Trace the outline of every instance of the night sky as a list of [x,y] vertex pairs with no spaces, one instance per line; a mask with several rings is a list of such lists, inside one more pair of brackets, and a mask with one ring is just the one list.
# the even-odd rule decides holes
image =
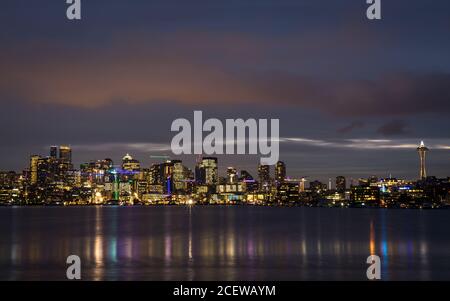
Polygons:
[[[450,2],[446,0],[383,0],[382,21],[366,20],[366,0],[294,0],[228,0],[224,1],[176,0],[82,0],[82,21],[67,21],[65,0],[3,0],[0,5],[0,170],[19,170],[27,167],[30,154],[47,155],[49,145],[71,144],[76,165],[93,159],[113,158],[117,163],[127,151],[147,166],[157,161],[152,155],[170,155],[171,123],[176,118],[193,119],[193,110],[203,110],[205,118],[280,118],[281,137],[286,138],[280,145],[281,159],[286,162],[289,176],[325,180],[341,175],[355,178],[373,175],[418,178],[418,156],[415,149],[422,139],[431,149],[428,158],[428,174],[442,177],[450,175]],[[259,156],[219,156],[221,174],[229,164],[254,173]],[[192,168],[195,156],[180,157]]]

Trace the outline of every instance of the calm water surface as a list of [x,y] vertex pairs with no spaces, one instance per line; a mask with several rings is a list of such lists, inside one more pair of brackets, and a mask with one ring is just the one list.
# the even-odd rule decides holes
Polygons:
[[67,266],[65,262],[68,255],[73,254],[80,255],[82,262],[82,279],[87,280],[365,280],[367,265],[364,260],[371,254],[378,254],[382,259],[382,279],[387,280],[450,280],[450,211],[301,208],[233,207],[52,207],[24,208],[0,208],[0,280],[64,280]]

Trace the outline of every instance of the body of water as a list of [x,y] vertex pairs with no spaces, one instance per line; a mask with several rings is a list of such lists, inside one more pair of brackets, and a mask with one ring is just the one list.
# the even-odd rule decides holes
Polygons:
[[66,280],[66,257],[73,254],[81,257],[82,279],[87,280],[366,280],[367,257],[372,254],[380,256],[382,261],[382,280],[450,280],[450,211],[442,210],[329,209],[325,208],[236,206],[232,207],[211,206],[177,207],[32,207],[0,208],[0,280]]

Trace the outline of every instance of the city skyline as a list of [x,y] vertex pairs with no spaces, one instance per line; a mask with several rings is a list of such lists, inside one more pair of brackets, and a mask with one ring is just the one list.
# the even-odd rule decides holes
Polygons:
[[[301,172],[303,168],[290,165],[290,177],[295,178],[307,178],[327,182],[331,178],[342,176],[356,181],[360,178],[364,178],[370,176],[377,176],[380,178],[386,178],[390,177],[403,178],[410,180],[422,179],[422,162],[419,155],[419,161],[417,162],[417,167],[409,161],[408,163],[412,170],[416,170],[414,174],[409,171],[410,177],[406,177],[392,169],[388,168],[385,173],[370,172],[370,170],[366,173],[361,172],[348,174],[343,172],[328,173],[327,169],[323,168],[323,174],[318,176],[314,174],[310,175],[306,172]],[[185,155],[178,156],[171,154],[169,145],[166,151],[146,155],[143,160],[140,156],[135,156],[132,149],[125,153],[127,155],[131,154],[142,164],[143,168],[147,168],[153,164],[160,162],[162,157],[168,160],[180,160],[184,162],[189,166],[194,166],[199,157],[199,155]],[[252,158],[254,162],[241,165],[231,164],[237,161],[233,159],[223,161],[224,158],[230,157],[235,158],[243,155],[215,155],[213,157],[219,158],[221,162],[219,173],[220,176],[225,176],[227,167],[236,167],[240,170],[250,171],[253,174],[257,174],[258,170],[259,160],[257,155],[244,155],[246,158]],[[430,149],[428,145],[425,146],[423,140],[416,146],[407,144],[399,145],[386,145],[386,141],[381,141],[386,149],[393,148],[402,150],[405,154],[409,153],[408,157],[412,158],[411,154],[414,149],[418,151],[423,147],[428,151],[432,150],[434,152],[433,148]],[[102,160],[106,158],[110,158],[115,162],[120,162],[124,154],[113,156],[109,156],[106,150],[103,156],[98,157],[87,160],[81,160],[75,156],[73,162],[73,166],[77,168],[83,164]],[[52,145],[42,148],[41,154],[36,153],[29,157],[36,156],[47,157],[40,155],[57,146]],[[8,171],[21,172],[28,168],[22,164],[23,168],[13,169],[7,169],[0,167],[0,171]],[[444,178],[449,175],[444,174],[433,174],[433,172],[428,175]],[[77,153],[77,146],[73,147],[70,143],[67,147],[69,147]],[[276,164],[273,164],[270,168],[276,170]],[[146,144],[136,145],[136,147],[145,146]],[[289,162],[280,157],[280,161]],[[208,155],[200,155],[204,157],[211,157]],[[135,152],[139,154],[140,150]],[[426,161],[429,161],[428,155]],[[427,172],[424,173],[426,178]],[[284,141],[284,138],[279,139]],[[369,142],[374,144],[374,141]]]
[[[231,155],[185,155],[178,156],[171,154],[169,145],[167,147],[168,151],[160,153],[156,155],[148,155],[148,160],[141,160],[133,155],[131,152],[127,152],[120,158],[114,158],[106,154],[101,158],[97,158],[84,161],[72,161],[72,154],[73,146],[69,145],[55,145],[57,144],[46,147],[43,152],[50,150],[49,155],[34,154],[29,157],[31,161],[33,157],[46,158],[55,157],[63,149],[69,149],[69,154],[63,156],[70,156],[71,167],[75,170],[84,165],[90,163],[105,160],[112,160],[112,162],[121,162],[127,157],[133,158],[139,162],[139,166],[143,168],[148,168],[155,164],[160,164],[162,159],[166,161],[179,161],[184,162],[183,158],[189,158],[192,160],[187,160],[188,166],[195,166],[199,159],[206,157],[223,158]],[[284,177],[291,178],[307,178],[327,182],[333,177],[344,177],[348,178],[352,181],[356,181],[360,178],[365,178],[371,176],[377,176],[380,178],[390,178],[388,177],[405,178],[403,177],[398,177],[395,172],[390,172],[386,174],[381,174],[369,173],[356,178],[349,177],[342,173],[333,174],[329,174],[329,177],[321,178],[313,177],[303,174],[286,174],[286,167],[284,167]],[[427,175],[436,176],[436,175],[427,173],[427,165],[428,155],[426,160],[424,153],[431,151],[422,139],[415,149],[419,154],[419,159],[416,170],[418,170],[417,175],[405,179],[410,180],[425,179]],[[218,176],[225,177],[229,168],[237,168],[238,172],[242,171],[250,171],[252,175],[257,175],[259,171],[257,167],[262,164],[258,163],[255,166],[247,165],[243,167],[238,165],[218,165]],[[286,162],[281,157],[277,164],[267,165],[273,174],[274,178],[278,178],[277,173],[279,162]],[[15,170],[9,170],[0,168],[0,172],[13,171],[19,173],[30,169],[28,165],[22,168]],[[400,148],[406,152],[409,149],[414,149],[413,146],[404,145]],[[246,155],[244,156],[257,158],[257,155]],[[118,163],[113,165],[118,168],[121,164]],[[232,155],[230,156],[234,157],[242,155]],[[448,177],[444,175],[441,178]]]
[[158,156],[159,162],[146,167],[128,153],[123,156],[120,164],[107,157],[100,160],[91,160],[82,164],[78,168],[74,166],[72,148],[66,145],[50,146],[47,155],[31,155],[29,162],[29,166],[20,173],[0,171],[0,205],[10,206],[15,205],[120,205],[124,206],[137,205],[245,205],[286,206],[396,208],[447,208],[449,201],[450,177],[440,178],[426,175],[426,167],[425,152],[430,151],[422,140],[416,149],[419,155],[419,179],[413,180],[391,177],[380,177],[372,175],[367,177],[347,180],[344,175],[338,176],[325,182],[304,177],[294,178],[289,172],[289,165],[279,160],[274,166],[259,164],[256,174],[239,167],[227,166],[225,175],[218,173],[222,168],[217,157],[198,155],[194,168],[188,166],[182,161],[163,156]]

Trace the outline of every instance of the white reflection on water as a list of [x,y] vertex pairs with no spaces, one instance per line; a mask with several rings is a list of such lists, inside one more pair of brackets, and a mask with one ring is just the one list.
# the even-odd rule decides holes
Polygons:
[[93,276],[94,280],[99,280],[103,279],[104,273],[104,253],[109,254],[104,250],[103,239],[103,211],[100,207],[96,207],[95,214],[95,227],[94,250],[94,255],[95,267]]

